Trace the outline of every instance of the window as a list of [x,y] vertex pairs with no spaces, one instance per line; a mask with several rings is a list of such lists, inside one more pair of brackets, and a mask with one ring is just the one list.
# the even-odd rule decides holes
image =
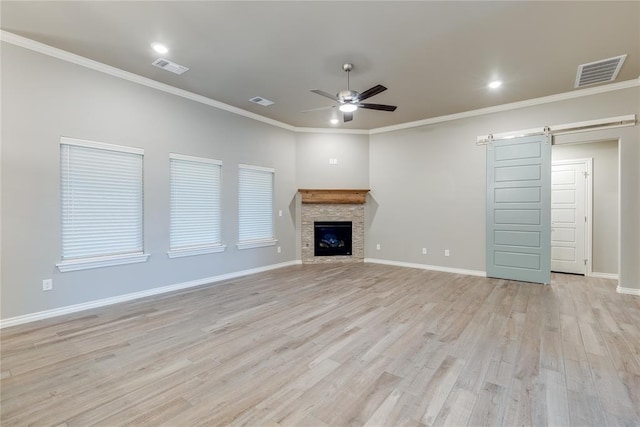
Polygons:
[[143,150],[62,137],[61,142],[61,243],[62,262],[56,264],[62,272],[146,261],[148,257],[143,251]]
[[186,156],[178,154],[170,154],[170,250],[168,254],[170,258],[218,252],[224,251],[225,247],[221,242],[221,174],[222,162],[216,160]]
[[239,237],[238,248],[243,249],[275,245],[273,221],[273,192],[274,170],[269,168],[245,165],[239,165]]

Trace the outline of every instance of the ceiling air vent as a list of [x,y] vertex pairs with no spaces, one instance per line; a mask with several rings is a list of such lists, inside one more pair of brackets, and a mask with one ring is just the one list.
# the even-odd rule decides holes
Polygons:
[[250,101],[257,104],[264,106],[269,106],[273,104],[274,104],[274,102],[264,98],[256,96],[248,100]]
[[189,70],[189,68],[161,58],[160,58],[155,61],[151,64],[164,70],[180,75]]
[[578,67],[577,75],[575,84],[575,88],[606,82],[611,82],[615,80],[622,65],[627,55],[622,55],[616,57],[580,65]]

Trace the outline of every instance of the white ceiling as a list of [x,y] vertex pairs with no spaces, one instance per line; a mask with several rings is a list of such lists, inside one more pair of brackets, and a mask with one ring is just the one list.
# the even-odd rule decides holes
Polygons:
[[[335,127],[343,129],[371,129],[572,91],[578,65],[624,54],[628,55],[616,82],[640,77],[640,2],[552,2],[540,1],[506,2],[480,1],[465,2],[337,1],[232,2],[208,1],[70,1],[1,1],[1,29],[222,102],[298,127]],[[361,92],[379,83],[389,89],[366,102],[398,105],[396,112],[357,110],[353,122],[330,126],[329,121],[336,108],[301,114],[302,110],[333,105],[331,100],[309,92],[312,88],[334,93],[346,88],[346,75],[340,66],[347,61],[356,65],[351,75],[351,88]],[[191,69],[180,77],[150,65],[158,56],[149,45],[155,41],[164,43],[171,49],[164,57]],[[257,95],[276,102],[266,108],[247,101]],[[485,85],[496,77],[505,82],[498,91],[490,91]]]

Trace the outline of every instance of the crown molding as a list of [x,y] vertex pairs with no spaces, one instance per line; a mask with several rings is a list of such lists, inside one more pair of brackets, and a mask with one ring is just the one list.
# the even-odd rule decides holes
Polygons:
[[368,130],[356,129],[315,128],[297,127],[244,110],[203,96],[95,61],[0,29],[0,40],[21,47],[78,65],[165,92],[264,123],[294,132],[301,133],[348,134],[372,135],[391,132],[467,118],[551,103],[636,87],[640,87],[640,77],[632,80],[589,88],[522,101],[431,118]]
[[290,131],[294,131],[294,127],[288,124],[253,113],[212,99],[207,97],[166,84],[89,59],[42,43],[8,32],[4,30],[0,30],[0,40],[27,49],[100,72],[132,82],[168,93],[203,104],[271,125],[285,129]]
[[568,92],[506,104],[442,116],[396,125],[371,129],[368,134],[375,134],[384,133],[450,121],[512,110],[551,103],[609,92],[636,87],[640,87],[640,76],[639,78],[611,84]]
[[316,128],[298,127],[294,127],[292,130],[298,133],[312,133],[335,134],[350,134],[369,135],[371,131],[363,129],[347,129],[325,128]]

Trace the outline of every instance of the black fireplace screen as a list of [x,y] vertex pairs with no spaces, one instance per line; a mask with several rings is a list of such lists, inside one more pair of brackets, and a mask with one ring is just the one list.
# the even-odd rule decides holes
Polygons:
[[314,256],[320,256],[352,255],[352,221],[338,221],[336,222],[314,222]]

